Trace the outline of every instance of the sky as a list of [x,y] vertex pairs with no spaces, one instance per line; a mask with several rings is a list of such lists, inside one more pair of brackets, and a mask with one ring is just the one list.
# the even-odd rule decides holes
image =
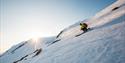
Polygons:
[[87,19],[93,16],[98,12],[111,4],[117,0],[0,0],[0,53],[2,53],[4,52],[14,45],[15,45],[23,41],[27,40],[31,38],[40,37],[45,37],[56,36],[60,31],[69,26],[77,22],[82,20]]

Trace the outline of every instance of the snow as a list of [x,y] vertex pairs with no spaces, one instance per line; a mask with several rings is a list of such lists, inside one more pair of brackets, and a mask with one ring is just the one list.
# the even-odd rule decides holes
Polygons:
[[118,7],[125,5],[124,1],[125,3],[125,0],[120,0],[113,3],[113,4],[107,7],[101,11],[96,14],[93,18],[94,19],[100,18],[104,16],[103,15],[107,14],[111,12],[113,8]]
[[[124,63],[125,61],[125,27],[124,29],[125,25],[125,0],[119,0],[117,1],[108,7],[101,11],[96,14],[95,16],[85,20],[80,22],[84,22],[85,22],[89,24],[89,28],[90,27],[94,29],[82,35],[77,37],[74,36],[83,32],[79,30],[79,22],[76,23],[63,30],[61,31],[63,31],[59,36],[58,38],[54,37],[50,37],[40,38],[37,43],[34,43],[32,39],[22,42],[14,46],[6,52],[1,56],[0,57],[0,63]],[[112,11],[113,7],[114,9],[116,7],[121,7],[117,9]],[[53,43],[54,41],[58,41],[57,42]],[[38,47],[35,47],[36,46]]]
[[[117,10],[113,11],[103,16],[103,17],[93,20],[93,22],[90,22],[90,23],[88,22],[90,24],[90,27],[99,27],[113,21],[111,21],[125,14],[125,11],[124,10],[125,10],[125,6],[123,6]],[[96,22],[96,24],[92,24]],[[90,23],[91,23],[91,24]]]

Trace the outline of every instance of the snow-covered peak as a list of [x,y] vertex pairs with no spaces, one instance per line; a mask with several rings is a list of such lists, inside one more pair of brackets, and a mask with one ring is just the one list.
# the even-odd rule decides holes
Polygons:
[[102,17],[106,14],[111,12],[111,10],[112,12],[114,8],[118,7],[118,8],[123,6],[124,4],[125,6],[125,0],[119,0],[115,2],[111,5],[107,7],[101,11],[96,14],[93,18],[94,19],[96,19]]
[[[80,30],[79,22],[76,23],[63,30],[55,37],[41,38],[36,41],[36,42],[32,39],[20,43],[14,46],[1,56],[0,57],[0,63],[124,63],[125,61],[125,31],[125,10],[125,0],[119,0],[117,1],[108,7],[101,11],[96,14],[95,16],[85,20],[81,21],[82,22],[86,22],[89,26],[92,29],[87,32],[83,34],[80,33],[84,32]],[[79,34],[82,34],[79,36],[75,36]]]
[[[115,20],[124,15],[125,15],[125,0],[120,0],[118,1],[117,1],[111,5],[105,8],[105,9],[101,11],[96,14],[94,15],[96,16],[89,18],[91,19],[87,19],[82,21],[81,22],[84,22],[88,24],[89,28],[96,28],[101,27],[110,23],[114,23]],[[71,38],[75,35],[82,32],[82,31],[79,30],[80,28],[79,24],[80,22],[77,22],[77,23],[70,26],[62,31],[61,30],[61,34],[60,32],[58,36],[59,38],[63,38],[66,39],[64,38],[68,39]]]

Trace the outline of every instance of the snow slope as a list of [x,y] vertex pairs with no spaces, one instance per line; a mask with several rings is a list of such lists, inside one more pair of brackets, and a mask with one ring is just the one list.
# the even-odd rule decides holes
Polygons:
[[[58,37],[56,37],[40,38],[37,42],[37,43],[35,42],[31,39],[27,41],[22,42],[14,46],[6,52],[1,56],[0,57],[0,63],[124,63],[125,61],[125,10],[125,0],[119,0],[117,1],[108,7],[103,10],[99,12],[94,16],[89,19],[82,21],[81,22],[85,22],[88,23],[90,28],[92,28],[94,29],[80,36],[76,37],[74,36],[83,32],[79,30],[79,22],[76,23],[63,30],[59,33]],[[117,8],[114,10],[112,9]],[[120,7],[118,8],[115,7]]]

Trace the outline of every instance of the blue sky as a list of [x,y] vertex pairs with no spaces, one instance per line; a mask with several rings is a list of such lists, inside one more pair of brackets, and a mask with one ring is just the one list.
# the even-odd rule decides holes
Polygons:
[[109,5],[116,1],[117,0],[0,0],[0,6],[1,10],[0,17],[1,17],[0,24],[0,52],[2,52],[6,50],[11,47],[11,46],[16,44],[22,41],[27,40],[30,38],[35,37],[43,37],[54,36],[58,34],[61,30],[78,21],[83,20],[89,18],[93,16],[98,12]]

